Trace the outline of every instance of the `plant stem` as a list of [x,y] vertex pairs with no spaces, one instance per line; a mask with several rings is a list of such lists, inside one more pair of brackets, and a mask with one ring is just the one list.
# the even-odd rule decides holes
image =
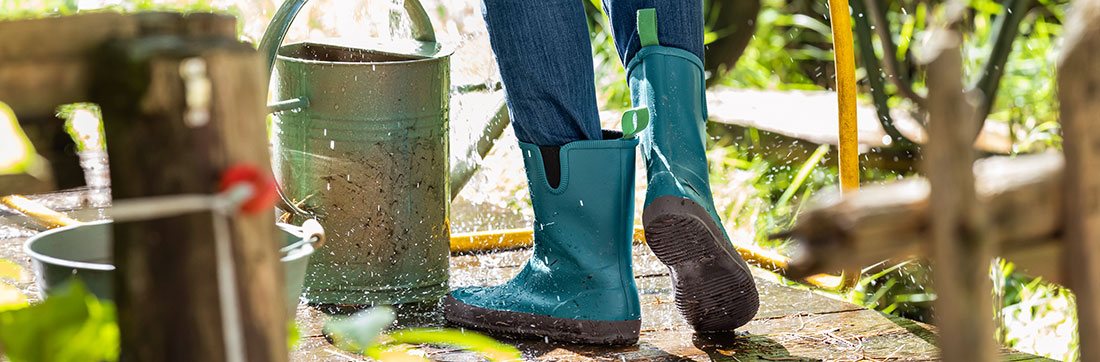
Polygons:
[[[1004,68],[1012,49],[1013,43],[1019,31],[1019,24],[1032,7],[1032,0],[1005,0],[1003,13],[996,19],[991,41],[993,45],[988,59],[983,69],[983,73],[976,83],[969,87],[968,92],[980,91],[981,102],[978,106],[977,120],[983,124],[986,118],[990,112],[995,101],[1000,81],[1004,73]],[[981,124],[976,129],[975,138],[981,130]]]
[[913,90],[908,78],[901,70],[900,63],[897,57],[897,48],[893,41],[890,31],[890,26],[882,10],[878,5],[877,0],[854,0],[857,1],[863,1],[873,22],[875,23],[875,31],[879,38],[883,49],[883,57],[882,65],[891,81],[897,88],[899,94],[911,100],[920,108],[924,107],[924,97],[918,94]]
[[796,191],[800,189],[805,180],[813,169],[830,149],[830,145],[824,144],[819,146],[800,168],[792,182],[780,197],[776,204],[776,208],[783,208],[793,196]]
[[866,10],[863,1],[856,0],[850,3],[854,14],[855,36],[862,62],[867,74],[867,78],[871,88],[872,98],[875,105],[878,120],[885,132],[892,139],[891,146],[895,148],[906,149],[916,149],[916,144],[906,138],[897,130],[889,113],[889,108],[887,102],[888,98],[885,93],[883,75],[878,59],[874,52],[871,36],[871,31]]

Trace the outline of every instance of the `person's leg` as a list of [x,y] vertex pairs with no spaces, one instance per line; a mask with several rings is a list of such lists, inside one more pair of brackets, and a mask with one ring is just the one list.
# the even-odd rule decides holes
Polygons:
[[534,337],[572,343],[635,344],[640,334],[640,306],[631,263],[636,138],[613,132],[601,132],[596,107],[589,37],[581,0],[485,0],[485,15],[490,31],[490,38],[500,66],[527,175],[534,217],[534,245],[531,257],[517,275],[502,285],[453,289],[445,301],[445,318],[454,324],[504,335]]
[[514,0],[483,0],[483,15],[487,25],[492,48],[497,60],[505,90],[513,127],[519,141],[540,146],[560,146],[576,140],[600,140],[601,134],[594,85],[593,65],[591,59],[591,48],[585,12],[581,0],[552,0],[536,1]]
[[657,28],[660,45],[684,50],[694,54],[698,59],[703,59],[704,45],[704,21],[702,11],[702,0],[603,0],[604,11],[611,22],[616,48],[624,66],[628,65],[635,55],[642,47],[638,36],[636,22],[638,10],[651,8],[657,10]]
[[758,308],[758,295],[748,266],[733,247],[715,208],[710,187],[705,147],[706,133],[706,106],[702,58],[703,52],[702,4],[700,0],[605,0],[620,53],[625,63],[634,106],[649,108],[650,126],[640,134],[641,154],[646,163],[648,184],[642,219],[647,243],[657,257],[671,269],[678,308],[686,320],[698,331],[722,331],[736,329],[751,320]]

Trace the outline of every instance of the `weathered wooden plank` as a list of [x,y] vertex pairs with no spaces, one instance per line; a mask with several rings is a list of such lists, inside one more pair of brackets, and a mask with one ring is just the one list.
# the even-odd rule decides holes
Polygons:
[[[921,244],[928,230],[930,217],[928,180],[922,178],[912,178],[888,184],[867,186],[841,199],[835,195],[824,195],[817,200],[815,206],[801,215],[793,229],[781,235],[796,238],[806,250],[801,258],[792,262],[790,275],[794,277],[863,265],[869,265],[886,259],[928,254]],[[990,214],[990,227],[997,231],[999,246],[1006,255],[1018,256],[1049,247],[1045,242],[1059,238],[1061,228],[1063,163],[1061,153],[1050,152],[1016,157],[992,157],[980,160],[973,165],[976,193]],[[1058,274],[1047,276],[1057,281]]]
[[1079,0],[1074,1],[1067,20],[1064,50],[1059,63],[1058,84],[1066,164],[1065,179],[1065,241],[1064,262],[1067,284],[1076,295],[1081,361],[1100,361],[1100,178],[1095,174],[1100,167],[1100,128],[1097,123],[1097,116],[1100,112],[1100,0]]
[[993,244],[984,207],[978,202],[972,169],[975,156],[971,143],[971,135],[975,134],[975,109],[964,92],[962,82],[961,35],[951,28],[945,27],[934,32],[925,51],[928,56],[928,99],[930,144],[926,148],[923,168],[928,176],[930,187],[929,207],[931,211],[930,237],[934,268],[934,282],[937,298],[934,305],[936,322],[942,334],[939,345],[944,360],[951,362],[971,362],[992,361],[995,355],[992,320],[991,282],[987,272],[993,256]]
[[[205,14],[185,17],[178,14],[150,14],[142,30],[160,36],[115,40],[106,45],[96,63],[94,85],[89,91],[103,109],[115,201],[164,195],[216,194],[221,173],[231,165],[248,164],[270,175],[264,119],[267,78],[260,58],[250,45],[237,42],[231,16]],[[227,231],[238,302],[222,311],[217,279],[216,234],[211,213],[204,212],[140,222],[122,222],[115,225],[115,289],[122,343],[121,359],[131,361],[225,361],[242,354],[245,360],[276,361],[286,360],[284,292],[276,249],[272,244],[276,234],[272,216],[267,213],[229,216]],[[237,333],[223,329],[226,322],[240,321]]]
[[1030,276],[1041,277],[1046,281],[1064,285],[1065,281],[1063,263],[1058,262],[1063,256],[1064,245],[1062,239],[1047,239],[1049,240],[1034,243],[1027,248],[1019,248],[1002,251],[1001,256],[1007,260],[1012,262],[1017,266],[1016,271]]

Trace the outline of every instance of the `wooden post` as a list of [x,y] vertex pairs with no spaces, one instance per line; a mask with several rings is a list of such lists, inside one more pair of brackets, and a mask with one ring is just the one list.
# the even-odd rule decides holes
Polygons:
[[[251,46],[236,41],[235,19],[224,15],[155,13],[138,15],[138,37],[111,40],[95,54],[90,96],[101,105],[105,123],[115,201],[161,195],[215,194],[222,171],[232,164],[251,164],[270,174],[264,100],[267,80],[262,60]],[[140,222],[121,223],[115,226],[116,298],[124,361],[227,361],[227,349],[239,348],[247,361],[286,361],[286,322],[282,274],[279,269],[272,213],[232,216],[228,222],[239,306],[240,343],[226,342],[218,290],[213,218],[209,211]]]
[[931,237],[934,265],[934,282],[937,299],[935,303],[935,317],[940,333],[939,343],[944,362],[969,362],[992,361],[995,356],[991,295],[992,285],[989,276],[989,266],[993,255],[991,237],[987,226],[987,217],[977,200],[972,169],[975,156],[972,146],[975,109],[963,91],[960,47],[962,37],[954,30],[942,29],[935,32],[929,42],[928,55],[928,98],[930,142],[923,167],[930,181]]
[[1059,64],[1058,85],[1064,142],[1063,147],[1065,155],[1064,199],[1065,243],[1063,265],[1068,286],[1076,296],[1080,353],[1080,361],[1100,361],[1100,173],[1100,122],[1096,122],[1100,114],[1100,0],[1078,0],[1073,2],[1073,9],[1067,12],[1065,43]]

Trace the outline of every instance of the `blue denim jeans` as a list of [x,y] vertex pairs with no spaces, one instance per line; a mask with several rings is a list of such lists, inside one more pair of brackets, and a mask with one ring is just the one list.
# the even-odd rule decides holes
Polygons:
[[[560,146],[576,140],[598,140],[602,138],[595,93],[591,45],[583,2],[589,0],[483,0],[483,15],[487,24],[491,45],[499,65],[513,127],[519,141],[542,146]],[[636,26],[636,13],[638,9],[656,8],[658,37],[661,45],[684,49],[703,59],[703,27],[702,0],[603,0],[603,8],[610,21],[617,50],[623,64],[628,64],[640,47]]]

